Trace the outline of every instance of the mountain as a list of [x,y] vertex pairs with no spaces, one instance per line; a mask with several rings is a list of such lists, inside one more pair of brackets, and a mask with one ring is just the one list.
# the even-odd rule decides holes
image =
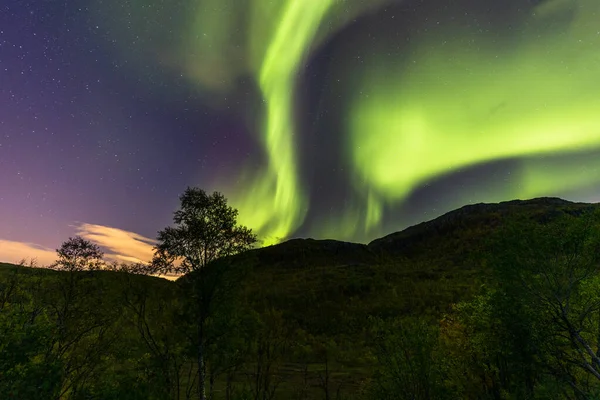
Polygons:
[[[465,206],[461,208],[447,213],[433,220],[416,225],[399,232],[393,233],[371,242],[368,246],[371,251],[392,255],[416,256],[423,253],[426,248],[439,240],[446,241],[446,244],[455,244],[457,239],[472,238],[472,234],[476,232],[481,233],[475,239],[480,239],[491,233],[505,222],[520,218],[526,218],[532,221],[541,223],[552,220],[564,213],[575,215],[579,215],[583,212],[598,207],[598,204],[576,203],[556,198],[546,198],[526,200],[516,200],[497,203],[482,203]],[[447,248],[452,246],[443,246]]]
[[[368,315],[433,312],[437,314],[447,311],[452,304],[468,297],[490,276],[484,262],[486,242],[502,224],[523,220],[536,224],[547,223],[564,214],[577,216],[587,211],[600,208],[599,204],[576,203],[556,198],[538,198],[529,200],[517,200],[488,204],[484,203],[468,205],[431,220],[388,235],[366,244],[350,243],[333,240],[293,239],[279,244],[257,249],[216,262],[214,268],[225,263],[230,266],[244,271],[243,280],[239,283],[252,303],[256,299],[275,304],[290,318],[307,329],[334,327],[330,323],[351,311],[360,318]],[[362,311],[353,310],[359,304]]]
[[[548,223],[565,214],[577,216],[587,211],[600,208],[599,204],[576,203],[556,198],[538,198],[529,200],[517,200],[491,204],[483,203],[465,206],[434,219],[372,241],[367,245],[330,240],[294,239],[280,244],[258,249],[231,258],[227,261],[234,265],[245,265],[252,271],[248,276],[250,286],[256,285],[256,290],[276,297],[278,302],[291,304],[296,297],[300,304],[305,293],[316,292],[323,296],[317,299],[344,303],[344,299],[359,297],[371,304],[391,290],[400,298],[418,294],[435,283],[442,283],[445,294],[438,298],[431,292],[421,300],[441,311],[446,310],[450,304],[467,296],[476,285],[484,281],[489,274],[482,261],[486,243],[502,225],[519,221],[527,221],[533,224]],[[409,301],[405,305],[387,303],[386,308],[399,307],[407,312],[421,312],[419,307],[413,308],[414,302]]]
[[527,221],[533,224],[547,223],[564,214],[576,215],[600,207],[595,204],[575,203],[555,198],[540,198],[531,200],[469,205],[443,215],[437,218],[375,240],[367,245],[330,240],[294,239],[280,244],[253,250],[215,263],[214,267],[225,264],[245,271],[239,283],[249,304],[268,304],[280,310],[288,323],[315,335],[357,334],[368,316],[429,315],[437,317],[450,310],[452,304],[468,299],[490,279],[490,272],[485,261],[490,255],[485,245],[500,226],[517,221]]
[[526,218],[533,223],[544,223],[550,221],[563,214],[577,215],[590,210],[600,208],[600,204],[577,203],[555,198],[545,197],[528,200],[516,200],[497,203],[481,203],[465,206],[436,218],[374,240],[367,245],[333,240],[293,239],[279,244],[257,249],[235,257],[233,262],[240,262],[252,255],[258,263],[266,267],[281,268],[297,268],[308,265],[312,266],[371,265],[379,263],[384,259],[388,261],[396,261],[408,259],[428,259],[443,250],[449,250],[453,255],[461,253],[463,257],[480,246],[485,239],[504,223]]
[[[376,366],[369,344],[373,316],[384,320],[402,317],[418,317],[436,323],[457,303],[469,300],[481,291],[482,285],[492,282],[492,274],[487,262],[494,257],[489,248],[490,241],[502,226],[519,222],[527,224],[549,224],[565,214],[576,217],[600,208],[598,204],[575,203],[555,198],[539,198],[525,201],[516,200],[493,204],[473,204],[447,213],[433,220],[416,225],[365,244],[351,243],[331,240],[297,239],[219,260],[206,267],[208,272],[227,271],[223,282],[232,297],[232,307],[240,307],[242,319],[255,315],[262,321],[259,329],[251,334],[255,344],[267,336],[267,347],[277,343],[269,339],[272,332],[285,337],[285,343],[293,343],[270,368],[281,381],[279,398],[290,398],[302,382],[311,387],[309,398],[317,398],[323,379],[324,359],[328,361],[328,371],[332,371],[331,385],[344,388],[341,393],[347,395],[358,392],[372,376]],[[122,273],[105,271],[85,274],[85,282],[101,281],[102,298],[110,298],[106,310],[120,308],[119,299],[152,301],[156,308],[147,332],[162,333],[152,339],[169,343],[171,325],[165,320],[169,307],[179,305],[180,287],[193,280],[194,274],[179,278],[177,283],[149,277],[128,277]],[[133,357],[140,357],[135,349],[144,349],[144,342],[138,342],[134,325],[119,323],[126,334]],[[59,280],[65,273],[49,271],[40,275],[28,268],[23,280]],[[22,270],[16,266],[0,263],[0,281],[11,271]],[[249,373],[247,369],[234,378],[239,384]],[[313,372],[301,372],[310,365]],[[114,373],[124,374],[128,367],[124,368]],[[245,368],[254,368],[253,360]],[[104,309],[97,298],[98,309]]]

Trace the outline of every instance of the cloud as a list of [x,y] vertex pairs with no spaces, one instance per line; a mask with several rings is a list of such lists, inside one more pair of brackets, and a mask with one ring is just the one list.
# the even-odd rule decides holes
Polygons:
[[[151,261],[154,253],[153,248],[157,241],[143,236],[136,233],[106,226],[83,223],[76,227],[76,234],[100,246],[106,250],[105,259],[109,261],[115,261],[128,263],[147,262]],[[170,280],[175,280],[181,276],[178,274],[166,274],[159,277]]]
[[28,261],[34,258],[39,266],[47,266],[53,263],[56,259],[56,253],[54,249],[52,249],[37,245],[33,243],[4,240],[0,239],[0,261],[12,263],[17,263],[24,259]]
[[130,263],[143,262],[148,262],[152,259],[154,246],[157,242],[156,241],[133,232],[101,225],[83,223],[76,227],[76,234],[100,246],[106,250],[105,258],[108,260]]
[[[74,227],[76,234],[100,246],[105,252],[105,260],[128,263],[149,262],[153,256],[153,248],[156,241],[133,232],[101,225],[83,223]],[[0,239],[0,262],[18,263],[24,259],[28,262],[34,258],[39,266],[48,266],[56,261],[57,257],[55,250],[32,243],[6,240]],[[180,275],[174,274],[167,274],[160,277],[171,280],[177,279]]]

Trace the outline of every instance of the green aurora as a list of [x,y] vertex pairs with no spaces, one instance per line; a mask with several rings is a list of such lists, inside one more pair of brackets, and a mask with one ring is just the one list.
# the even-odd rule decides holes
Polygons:
[[[308,210],[308,201],[299,179],[296,150],[296,124],[294,120],[294,95],[298,75],[311,50],[355,16],[384,2],[377,0],[366,6],[359,0],[342,2],[331,0],[284,0],[277,2],[261,0],[242,2],[215,0],[207,0],[200,3],[198,18],[192,26],[192,33],[186,37],[196,38],[188,42],[182,53],[182,58],[187,60],[185,69],[204,86],[221,89],[231,88],[231,82],[235,77],[248,73],[252,75],[261,91],[264,113],[260,138],[267,160],[265,167],[257,171],[245,167],[232,185],[217,188],[230,195],[232,204],[240,210],[240,222],[258,231],[265,245],[273,244],[290,236],[303,222]],[[231,63],[228,56],[234,48],[248,49],[245,55],[246,65]],[[237,40],[230,35],[236,23],[242,23],[244,16],[248,18],[242,24],[248,27],[245,37]],[[207,55],[200,62],[195,59],[195,54]]]
[[262,140],[268,159],[268,166],[265,171],[260,171],[249,187],[243,187],[241,191],[237,190],[231,202],[240,210],[240,221],[261,233],[265,244],[271,244],[287,237],[302,223],[307,210],[307,202],[299,183],[294,139],[293,98],[296,77],[302,60],[306,57],[307,52],[320,24],[331,5],[332,0],[307,0],[300,2],[295,0],[281,1],[280,8],[272,33],[268,35],[269,41],[256,78],[262,93],[265,105],[265,126]]
[[[512,193],[503,193],[502,200],[509,198],[528,198],[585,186],[599,181],[600,177],[596,169],[578,170],[569,165],[557,166],[532,157],[600,148],[600,34],[597,21],[600,14],[600,3],[593,0],[583,0],[578,2],[557,2],[545,5],[532,14],[521,33],[520,46],[500,54],[493,41],[475,32],[444,26],[428,32],[411,46],[408,67],[401,70],[390,68],[390,58],[374,57],[359,83],[348,113],[348,151],[355,167],[356,180],[365,183],[360,190],[369,192],[381,202],[401,202],[415,189],[430,179],[474,165],[502,159],[525,157],[521,176]],[[564,6],[571,7],[575,17],[568,30],[541,34],[550,19],[565,11]],[[371,215],[366,222],[367,226],[377,225],[379,215]],[[465,46],[469,40],[477,42]]]
[[[327,216],[309,224],[308,233],[344,239],[368,238],[378,235],[390,209],[401,206],[412,193],[424,184],[467,168],[501,160],[519,160],[520,170],[513,174],[510,186],[489,184],[478,193],[468,193],[453,207],[475,200],[494,201],[558,194],[600,183],[598,158],[584,155],[586,170],[571,160],[557,162],[555,157],[600,149],[600,12],[600,3],[595,0],[558,0],[545,2],[518,21],[518,39],[509,46],[499,44],[496,37],[442,18],[414,37],[401,55],[391,56],[384,51],[373,52],[356,71],[337,71],[352,75],[351,95],[345,100],[341,146],[352,166],[349,176],[355,197]],[[216,100],[233,94],[239,77],[252,77],[258,89],[261,118],[251,128],[263,150],[264,161],[260,169],[241,160],[236,176],[219,175],[213,189],[223,191],[240,213],[240,222],[256,230],[267,245],[289,237],[304,225],[310,211],[309,194],[301,178],[297,146],[299,137],[296,108],[298,80],[312,53],[354,20],[398,1],[324,0],[182,0],[185,5],[163,32],[176,30],[176,43],[157,52],[159,60],[185,76],[198,90],[223,96],[205,96],[216,107],[224,106]],[[397,45],[396,38],[381,37],[378,49]],[[141,0],[134,7],[149,13]],[[557,25],[568,13],[572,20]],[[367,40],[355,46],[371,46]],[[167,5],[157,11],[167,12]]]

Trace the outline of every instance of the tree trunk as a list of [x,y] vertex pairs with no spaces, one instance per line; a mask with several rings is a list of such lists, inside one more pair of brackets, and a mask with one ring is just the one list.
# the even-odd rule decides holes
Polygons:
[[202,341],[201,341],[198,348],[198,379],[199,377],[198,396],[199,400],[207,400],[205,388],[206,384],[206,376],[204,356],[204,349]]
[[211,369],[211,371],[209,381],[209,400],[213,400],[214,398],[214,389],[215,375]]
[[227,377],[226,396],[226,400],[231,400],[233,388],[232,389],[233,381],[233,372],[228,372]]
[[324,384],[325,396],[326,400],[330,400],[329,380],[329,370],[328,355],[326,350],[325,357],[325,377]]
[[[599,309],[598,314],[599,314],[597,322],[596,342],[596,360],[600,359],[600,311]],[[598,370],[600,370],[600,364],[595,362],[594,367]]]

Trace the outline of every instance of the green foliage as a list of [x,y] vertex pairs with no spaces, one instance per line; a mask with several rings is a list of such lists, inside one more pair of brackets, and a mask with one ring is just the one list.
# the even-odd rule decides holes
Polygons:
[[519,223],[507,227],[506,232],[493,243],[499,254],[493,262],[498,282],[502,285],[501,292],[510,302],[511,310],[528,310],[519,313],[529,334],[529,352],[536,356],[539,364],[556,378],[568,384],[573,391],[573,395],[587,396],[597,391],[600,383],[600,299],[599,283],[600,265],[600,214],[588,212],[580,215],[561,215],[550,223],[536,225]]
[[578,398],[594,398],[600,379],[595,358],[600,353],[598,313],[600,309],[600,299],[598,282],[600,269],[600,247],[599,220],[597,214],[583,213],[578,215],[558,214],[540,224],[533,224],[526,219],[512,221],[497,233],[489,243],[490,248],[488,262],[494,272],[493,284],[481,295],[468,302],[458,304],[444,321],[443,330],[451,357],[448,369],[454,376],[455,389],[464,398],[503,398],[510,399],[543,398],[552,392],[556,396],[574,396]]
[[[144,269],[115,267],[108,271],[57,271],[0,265],[0,331],[8,333],[0,336],[0,398],[123,399],[183,399],[200,397],[203,378],[206,399],[403,399],[592,399],[598,397],[597,361],[600,332],[600,278],[598,274],[598,221],[586,218],[589,206],[546,201],[470,207],[365,246],[331,241],[297,240],[203,263],[206,253],[190,254],[190,265],[202,266],[174,282],[137,274]],[[205,240],[194,235],[209,222],[193,212],[213,198],[191,189],[176,223],[183,233],[194,236],[177,250],[199,248]]]
[[[101,271],[85,272],[58,272],[41,269],[17,267],[2,271],[0,275],[0,333],[0,393],[0,398],[13,399],[106,399],[115,398],[138,399],[171,398],[156,396],[157,387],[145,370],[146,351],[135,331],[127,327],[121,295],[124,289],[123,280],[127,275]],[[155,290],[165,283],[169,289],[174,284],[160,279],[137,276],[136,280],[142,281],[147,290]]]
[[153,395],[145,394],[146,398],[161,399],[181,397],[181,394],[192,390],[193,384],[184,378],[190,370],[186,345],[186,338],[181,328],[182,299],[178,286],[173,284],[149,285],[150,281],[141,279],[133,274],[124,274],[121,302],[123,303],[122,320],[124,329],[120,340],[127,351],[124,355],[131,364],[130,370],[136,373],[128,379],[138,385],[139,390],[142,394],[148,392]]
[[421,318],[411,318],[395,319],[386,321],[376,318],[369,320],[372,347],[378,364],[373,380],[373,385],[370,392],[370,397],[374,399],[440,399],[447,398],[448,394],[443,383],[442,366],[438,352],[438,332],[435,326]]
[[7,399],[28,399],[51,398],[58,396],[60,388],[62,367],[60,361],[48,356],[48,350],[52,344],[53,326],[45,310],[35,305],[30,296],[19,287],[18,277],[14,274],[0,286],[0,296],[2,300],[0,306],[0,372],[0,398]]
[[443,319],[442,339],[448,354],[446,368],[447,373],[453,385],[452,389],[464,398],[532,398],[536,383],[535,347],[535,331],[530,329],[531,314],[527,310],[498,292],[491,291],[469,302],[457,304],[452,314]]

